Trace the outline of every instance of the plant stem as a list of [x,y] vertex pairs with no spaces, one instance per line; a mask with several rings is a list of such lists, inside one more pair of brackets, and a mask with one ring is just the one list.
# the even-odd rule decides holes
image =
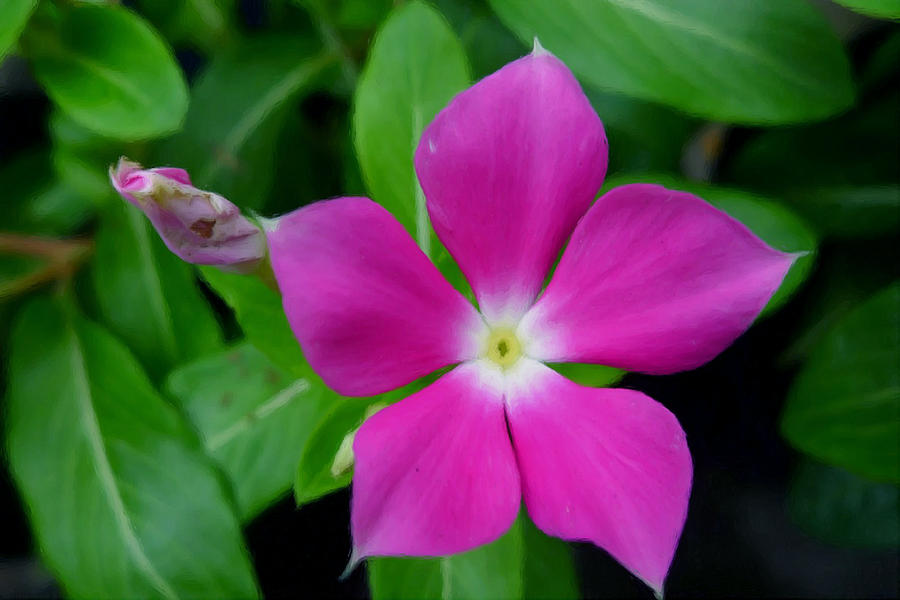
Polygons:
[[0,254],[43,257],[47,261],[41,268],[13,280],[0,284],[0,298],[9,297],[23,293],[49,282],[68,279],[73,275],[93,250],[93,242],[89,240],[64,240],[11,233],[0,233]]

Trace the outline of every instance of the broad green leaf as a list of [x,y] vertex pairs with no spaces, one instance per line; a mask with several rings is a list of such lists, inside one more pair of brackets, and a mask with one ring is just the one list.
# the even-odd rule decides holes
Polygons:
[[524,598],[535,598],[559,600],[580,598],[579,585],[571,549],[567,543],[560,539],[543,534],[525,514],[520,514],[518,521],[521,523],[524,547]]
[[298,506],[308,503],[350,484],[352,477],[352,437],[356,430],[362,423],[370,407],[377,407],[377,402],[370,399],[356,398],[339,399],[332,404],[331,410],[325,415],[312,432],[302,450],[294,475],[294,496]]
[[340,28],[355,29],[364,29],[376,26],[388,13],[392,4],[392,0],[342,0],[339,4],[336,16],[336,23]]
[[142,13],[176,46],[185,43],[196,46],[210,53],[220,50],[223,45],[229,42],[236,12],[236,0],[139,0],[137,3]]
[[864,106],[838,119],[819,124],[764,130],[744,144],[727,169],[727,176],[742,186],[770,190],[837,185],[846,186],[885,183],[897,180],[897,166],[900,162],[900,150],[894,142],[900,137],[900,120],[896,108],[900,100],[900,90],[895,90],[868,106]]
[[310,502],[350,484],[353,471],[353,460],[352,443],[356,431],[367,418],[385,406],[396,402],[422,389],[437,379],[447,368],[382,395],[366,398],[344,398],[333,396],[327,411],[316,426],[302,451],[296,470],[294,484],[294,495],[298,506]]
[[870,185],[813,187],[807,189],[790,191],[785,194],[792,208],[802,215],[822,233],[835,238],[852,238],[875,237],[892,233],[900,230],[900,182]]
[[232,484],[243,520],[248,521],[291,489],[300,455],[313,428],[330,407],[328,395],[322,395],[322,386],[307,379],[295,379],[274,365],[258,350],[249,343],[198,360],[174,371],[167,379],[166,388],[179,402],[199,432],[208,453],[219,462]]
[[850,238],[874,237],[897,230],[900,225],[900,194],[897,187],[897,166],[900,162],[900,147],[895,143],[900,135],[900,117],[896,108],[900,102],[900,93],[895,90],[875,102],[834,121],[817,125],[765,131],[748,142],[735,157],[727,171],[728,178],[744,187],[757,189],[784,199],[824,236]]
[[604,93],[589,89],[585,92],[603,123],[610,144],[609,173],[657,170],[679,172],[683,154],[690,137],[698,128],[697,121],[663,106],[619,94]]
[[140,150],[135,144],[131,144],[98,135],[78,123],[60,109],[51,114],[49,121],[49,129],[52,145],[52,160],[54,169],[61,181],[73,191],[100,207],[112,201],[121,201],[110,183],[109,167],[121,156],[135,157]]
[[3,0],[0,4],[0,63],[6,54],[16,42],[29,17],[37,4],[37,0]]
[[900,19],[900,0],[834,0],[837,2],[859,13],[873,17],[887,19]]
[[805,0],[734,0],[724,3],[699,0],[489,0],[500,19],[528,44],[535,36],[587,83],[603,89],[662,103],[702,117],[735,123],[787,123],[820,119],[839,112],[854,102],[854,91],[849,64],[838,39],[817,9]]
[[462,45],[439,13],[425,3],[415,0],[394,9],[377,34],[355,93],[353,120],[356,150],[364,178],[373,199],[393,213],[415,239],[426,254],[436,257],[437,239],[433,234],[425,207],[425,199],[414,171],[413,156],[423,129],[456,93],[464,89],[469,83],[468,67]]
[[862,478],[840,468],[827,466],[807,460],[800,464],[791,486],[789,498],[789,509],[794,522],[811,534],[824,541],[844,546],[883,547],[897,546],[900,542],[900,492],[896,484],[875,482]]
[[178,412],[160,398],[126,348],[105,330],[73,313],[74,309],[40,298],[24,308],[14,327],[10,346],[7,447],[10,469],[26,504],[41,554],[64,588],[67,598],[116,598],[252,597],[257,594],[252,567],[241,537],[239,524],[216,471]]
[[96,249],[92,272],[95,292],[104,322],[131,348],[154,378],[162,376],[174,366],[212,351],[221,346],[221,332],[209,305],[198,288],[193,269],[170,252],[138,209],[122,201],[111,205],[104,213],[96,239]]
[[58,19],[29,28],[23,40],[25,50],[32,63],[35,75],[52,99],[77,122],[100,134],[122,139],[137,139],[153,137],[169,133],[179,127],[187,111],[188,97],[184,78],[169,48],[158,34],[139,17],[125,8],[109,5],[76,4],[62,8]]
[[781,433],[798,449],[822,461],[875,480],[900,482],[900,372],[897,361],[900,353],[900,282],[895,282],[860,305],[840,320],[813,351],[791,387],[781,422]]
[[[336,62],[335,58],[320,51],[305,39],[270,37],[254,39],[213,60],[192,89],[191,104],[182,131],[165,143],[159,153],[159,163],[177,165],[189,171],[195,186],[219,193],[241,207],[261,208],[271,186],[276,142],[285,115],[302,94],[316,88]],[[304,140],[293,140],[300,145]]]
[[519,58],[531,50],[531,42],[527,47],[511,32],[499,20],[487,4],[480,0],[437,0],[436,5],[438,9],[447,19],[457,34],[464,47],[471,66],[474,79],[480,79],[498,70],[508,63]]
[[0,218],[4,230],[26,233],[47,234],[68,234],[87,221],[94,211],[93,204],[54,177],[49,158],[45,152],[33,152],[20,155],[0,167],[0,186],[3,196],[0,206]]
[[896,71],[895,66],[900,59],[900,32],[895,29],[893,33],[884,40],[871,54],[865,64],[860,70],[858,78],[860,90],[865,94],[877,93],[880,86],[894,79]]
[[797,332],[791,336],[791,344],[779,359],[783,366],[796,366],[803,361],[816,349],[835,324],[862,302],[892,282],[895,271],[885,266],[900,263],[900,248],[893,239],[871,242],[843,245],[819,264],[809,290],[805,294],[804,309],[794,324]]
[[248,340],[277,366],[294,376],[300,378],[316,377],[303,356],[301,349],[292,332],[284,312],[280,294],[255,277],[223,272],[213,267],[200,267],[201,276],[235,313],[236,318]]
[[591,387],[608,387],[614,385],[627,373],[623,370],[606,366],[582,363],[556,363],[547,365],[569,379],[579,384]]
[[579,594],[570,550],[564,542],[550,538],[539,532],[522,513],[517,519],[508,532],[492,543],[464,553],[440,558],[376,558],[368,560],[370,588],[373,600],[403,599],[444,600],[487,598],[506,599],[543,598],[578,598]]
[[816,236],[803,221],[782,205],[765,198],[743,191],[698,183],[663,174],[648,174],[616,177],[606,180],[604,191],[628,183],[656,183],[672,189],[688,191],[697,195],[742,223],[769,245],[781,251],[807,253],[797,258],[784,280],[761,314],[769,314],[784,304],[806,279],[813,265],[817,244]]

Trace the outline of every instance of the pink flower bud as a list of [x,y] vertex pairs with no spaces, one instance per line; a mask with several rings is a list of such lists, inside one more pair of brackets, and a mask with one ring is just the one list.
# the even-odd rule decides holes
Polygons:
[[255,269],[266,256],[266,240],[261,229],[241,214],[237,207],[222,196],[193,187],[186,170],[175,168],[145,169],[123,157],[116,166],[110,168],[110,178],[115,189],[127,200],[142,210],[150,220],[169,249],[186,262],[217,266],[225,270],[247,273]]

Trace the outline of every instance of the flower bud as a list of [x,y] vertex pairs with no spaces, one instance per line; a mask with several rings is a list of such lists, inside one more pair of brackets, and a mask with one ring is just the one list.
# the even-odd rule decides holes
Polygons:
[[266,252],[265,235],[259,227],[242,215],[237,207],[222,196],[193,187],[186,170],[175,168],[145,169],[123,157],[116,166],[110,168],[110,178],[115,189],[127,200],[142,210],[149,219],[169,249],[183,260],[195,264],[214,265],[224,270],[246,273],[253,271],[264,259]]

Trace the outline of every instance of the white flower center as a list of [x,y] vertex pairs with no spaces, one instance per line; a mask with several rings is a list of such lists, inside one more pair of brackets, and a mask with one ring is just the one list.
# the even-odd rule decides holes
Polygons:
[[486,358],[505,370],[513,366],[523,356],[523,348],[521,343],[514,330],[508,327],[495,327],[490,330],[487,336],[482,353],[482,357]]

